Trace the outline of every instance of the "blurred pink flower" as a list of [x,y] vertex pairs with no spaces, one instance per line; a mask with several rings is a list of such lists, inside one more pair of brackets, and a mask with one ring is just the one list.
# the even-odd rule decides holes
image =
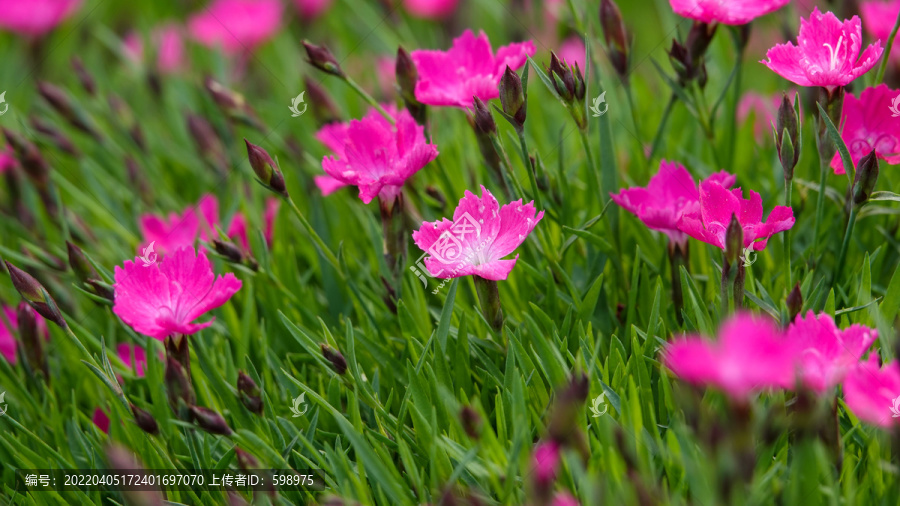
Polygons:
[[411,52],[411,57],[416,65],[419,76],[415,89],[416,99],[425,104],[440,106],[452,106],[467,108],[473,106],[473,97],[477,96],[485,102],[499,97],[498,84],[507,65],[515,71],[524,64],[528,56],[535,55],[535,47],[532,41],[511,44],[500,48],[494,54],[487,36],[482,30],[476,38],[471,30],[466,30],[462,35],[454,39],[452,47],[448,51],[432,50],[415,50]]
[[[18,330],[18,323],[17,308],[12,306],[7,306],[0,304],[0,354],[12,365],[17,364],[17,342],[15,334]],[[44,336],[45,339],[50,338],[45,319],[34,311],[37,324],[38,333]]]
[[294,0],[294,3],[301,18],[305,20],[311,20],[317,18],[331,7],[333,0]]
[[102,409],[98,407],[95,410],[93,414],[92,421],[101,431],[108,434],[110,424],[110,420],[108,416]]
[[145,351],[142,347],[126,343],[120,343],[117,347],[117,355],[125,364],[129,368],[135,370],[138,377],[144,377],[146,365],[147,361]]
[[445,279],[474,275],[491,280],[505,280],[517,261],[518,255],[512,259],[502,259],[510,254],[524,241],[544,215],[543,211],[537,213],[533,203],[523,204],[521,199],[501,207],[493,195],[482,186],[482,197],[478,197],[467,190],[455,211],[452,222],[445,218],[441,221],[423,222],[421,228],[411,235],[418,247],[430,255],[425,260],[425,265],[432,276]]
[[[874,149],[878,157],[892,165],[900,163],[900,101],[894,102],[900,94],[883,83],[876,86],[862,90],[858,99],[852,94],[846,94],[843,105],[842,138],[848,149],[855,168],[861,159]],[[830,162],[835,174],[846,174],[838,152]]]
[[831,316],[825,313],[816,315],[810,310],[805,317],[799,317],[786,329],[786,341],[798,351],[797,361],[800,377],[804,385],[818,392],[834,386],[842,380],[847,371],[857,363],[865,352],[877,338],[877,331],[856,323],[843,331],[837,328]]
[[558,492],[554,497],[551,506],[579,506],[579,501],[568,492]]
[[326,174],[344,184],[351,184],[359,187],[359,197],[367,204],[377,197],[384,200],[391,200],[398,195],[404,182],[416,172],[432,161],[438,154],[437,147],[426,142],[423,126],[417,124],[406,109],[392,115],[396,120],[396,125],[391,125],[388,120],[375,111],[370,111],[362,120],[353,120],[343,129],[336,125],[328,125],[323,130],[329,129],[327,134],[317,135],[320,141],[333,148],[335,155],[323,157],[322,167]]
[[574,35],[564,40],[556,53],[561,60],[573,66],[577,63],[577,64],[584,73],[585,67],[584,61],[586,48],[580,36]]
[[173,333],[192,334],[211,325],[212,321],[197,324],[191,323],[205,313],[222,305],[241,288],[241,282],[231,272],[216,278],[204,249],[197,254],[192,247],[178,249],[160,262],[149,266],[127,260],[123,267],[115,266],[115,298],[113,312],[137,332],[161,340]]
[[314,177],[314,182],[321,192],[323,196],[327,196],[348,185],[328,175],[320,175]]
[[[610,195],[614,202],[640,219],[647,227],[665,233],[672,242],[683,244],[687,241],[687,236],[678,226],[683,213],[699,202],[700,194],[696,184],[688,171],[680,164],[662,160],[658,171],[650,180],[646,188],[636,187],[622,190],[617,194]],[[715,181],[727,188],[734,184],[735,176],[723,171],[710,175],[707,181]]]
[[226,234],[229,238],[237,240],[238,244],[242,250],[246,251],[250,250],[248,235],[248,226],[247,221],[244,215],[238,212],[234,215],[226,232]]
[[[181,70],[185,65],[185,52],[182,29],[173,23],[168,23],[155,28],[151,34],[151,39],[154,46],[157,58],[156,65],[158,70],[163,73],[171,73]],[[123,49],[127,57],[136,63],[144,62],[144,45],[139,33],[132,32],[123,39]]]
[[378,84],[381,89],[383,96],[387,98],[393,97],[396,93],[395,85],[396,81],[395,67],[396,61],[395,57],[382,56],[375,59],[375,67]]
[[[220,224],[219,219],[218,200],[212,194],[204,194],[195,206],[189,207],[182,214],[170,213],[167,219],[161,216],[149,214],[142,215],[139,220],[139,224],[144,240],[140,249],[146,248],[151,242],[155,243],[155,251],[161,253],[168,253],[182,247],[193,247],[198,237],[205,242],[218,237],[215,227]],[[239,212],[234,214],[225,235],[236,240],[247,250],[249,243],[247,233],[246,218]]]
[[670,0],[671,7],[676,14],[707,23],[720,23],[728,25],[744,25],[759,17],[775,11],[788,4],[791,0]]
[[3,2],[0,6],[0,28],[26,36],[41,36],[52,30],[75,12],[82,5],[82,0],[20,0]]
[[0,174],[4,173],[8,170],[14,168],[17,162],[11,147],[7,146],[7,149],[0,149]]
[[271,247],[274,237],[274,228],[281,202],[279,198],[273,197],[266,198],[264,220],[264,235],[267,245]]
[[760,61],[780,76],[801,86],[821,86],[831,91],[837,87],[846,85],[872,68],[878,62],[883,50],[879,40],[860,53],[862,38],[860,18],[856,16],[842,22],[831,12],[821,13],[816,6],[808,20],[802,18],[798,38],[799,46],[795,46],[790,42],[777,45],[767,51],[768,61]]
[[210,4],[202,9],[188,20],[188,29],[192,37],[202,44],[212,48],[221,47],[225,53],[233,54],[252,50],[273,36],[279,30],[282,13],[282,6],[280,0],[215,0]]
[[745,313],[733,316],[725,322],[719,331],[717,340],[710,340],[694,335],[676,339],[666,345],[663,355],[664,364],[679,378],[693,384],[713,386],[724,391],[734,398],[740,399],[755,391],[771,388],[789,388],[793,386],[795,373],[794,364],[796,353],[783,338],[772,320]]
[[403,0],[404,8],[413,16],[428,19],[439,19],[444,18],[452,14],[456,9],[459,0]]
[[[900,0],[892,0],[886,2],[882,0],[865,1],[860,4],[860,13],[864,27],[874,38],[879,39],[885,48],[898,14],[900,14]],[[890,59],[894,61],[900,61],[900,48],[896,43],[891,50]]]
[[554,481],[561,461],[561,449],[557,442],[551,441],[542,441],[535,447],[532,455],[531,464],[535,480],[541,487],[545,487]]
[[896,360],[879,369],[879,359],[878,354],[873,352],[869,356],[867,361],[859,362],[853,370],[849,371],[843,383],[844,399],[851,411],[862,421],[887,429],[893,425],[900,425],[900,369]]
[[[778,110],[782,102],[783,95],[781,91],[771,95],[764,95],[751,91],[747,91],[742,97],[738,104],[737,114],[738,122],[743,123],[748,119],[751,113],[754,114],[755,119],[754,128],[754,135],[758,142],[768,135],[770,139],[775,123]],[[796,91],[792,90],[787,92],[788,98],[793,102]]]
[[743,228],[743,238],[744,248],[752,247],[755,251],[763,251],[769,238],[776,233],[790,229],[795,223],[792,208],[785,206],[775,206],[766,222],[762,221],[763,211],[761,198],[759,194],[751,190],[749,199],[743,199],[741,188],[729,190],[717,182],[708,180],[700,184],[700,202],[685,210],[679,224],[679,229],[696,239],[724,249],[726,230],[734,214]]

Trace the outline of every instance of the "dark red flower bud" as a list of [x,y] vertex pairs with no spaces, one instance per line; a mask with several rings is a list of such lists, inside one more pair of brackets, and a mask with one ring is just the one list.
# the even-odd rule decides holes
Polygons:
[[239,468],[245,471],[252,471],[260,468],[260,463],[254,456],[238,447],[235,447],[235,454]]
[[174,412],[181,418],[186,418],[187,413],[186,409],[195,402],[195,394],[188,374],[179,362],[174,359],[170,356],[167,360],[164,378],[169,403]]
[[599,15],[601,25],[608,54],[612,64],[617,73],[623,79],[627,78],[629,51],[630,44],[627,31],[619,9],[615,2],[611,0],[601,0]]
[[327,73],[343,78],[345,75],[338,62],[328,48],[324,46],[317,46],[304,39],[303,45],[307,53],[309,63],[315,67]]
[[62,151],[76,157],[80,156],[80,152],[66,135],[61,131],[37,116],[33,115],[29,117],[29,122],[36,131],[44,135],[56,147]]
[[239,395],[241,401],[248,410],[260,416],[263,411],[263,402],[260,390],[256,383],[245,373],[241,371],[238,376],[237,383],[237,387]]
[[71,62],[72,66],[80,83],[84,89],[89,95],[94,96],[96,92],[96,85],[93,78],[84,66],[80,58],[74,56]]
[[465,405],[460,412],[460,420],[466,434],[471,438],[476,440],[480,438],[482,421],[480,415],[471,406]]
[[568,64],[561,62],[555,53],[551,51],[551,62],[549,70],[550,77],[553,81],[556,90],[564,102],[571,104],[575,98],[576,84],[575,77],[572,70]]
[[776,119],[775,133],[776,147],[786,180],[792,180],[794,169],[798,163],[801,150],[799,103],[799,97],[795,96],[795,101],[793,105],[787,96],[787,94],[783,94],[783,99],[778,111]]
[[743,253],[743,229],[736,215],[732,214],[731,220],[726,230],[725,239],[725,257],[728,265],[733,265],[737,263]]
[[49,83],[41,81],[38,85],[39,94],[44,98],[51,107],[55,110],[73,126],[99,140],[102,138],[92,124],[84,110],[80,107],[76,106],[69,96],[64,90]]
[[801,312],[803,303],[803,297],[800,288],[800,283],[798,282],[788,295],[786,300],[790,321],[793,322],[798,314]]
[[416,66],[409,53],[401,46],[398,49],[395,64],[395,73],[398,87],[402,96],[407,99],[415,100],[415,88],[418,78],[418,74]]
[[323,342],[320,347],[324,358],[329,361],[336,372],[341,375],[345,374],[348,367],[346,360],[340,352],[332,348]]
[[304,83],[305,89],[308,94],[308,101],[311,107],[314,117],[319,125],[323,125],[340,121],[342,116],[340,111],[328,92],[324,88],[308,77],[304,77]]
[[499,86],[499,92],[503,112],[514,119],[514,125],[519,131],[523,127],[526,117],[526,113],[527,105],[522,86],[521,79],[517,73],[507,66],[501,79]]
[[284,179],[276,164],[269,154],[262,148],[251,143],[244,138],[246,145],[249,161],[252,168],[258,179],[268,188],[274,192],[282,195],[288,197]]
[[484,103],[477,97],[473,97],[474,113],[474,121],[477,129],[481,134],[488,135],[497,135],[497,128],[491,112]]
[[217,412],[211,409],[197,406],[189,406],[189,411],[192,421],[197,424],[200,428],[212,434],[227,436],[233,433],[223,417]]
[[5,262],[13,284],[16,289],[28,304],[43,317],[63,328],[67,328],[67,324],[60,311],[56,303],[40,282],[24,271],[14,266],[8,262]]
[[243,260],[244,256],[243,252],[233,243],[229,241],[225,241],[218,238],[214,238],[210,242],[216,252],[229,262],[237,264],[241,264]]
[[875,151],[873,149],[869,154],[863,157],[860,161],[858,165],[852,192],[854,204],[859,205],[864,204],[869,198],[875,187],[879,172],[878,161]]
[[27,304],[23,303],[18,305],[17,316],[18,331],[22,346],[22,351],[26,362],[29,368],[32,373],[42,373],[45,379],[49,380],[49,374],[44,347],[44,339],[38,329],[36,316],[34,310]]
[[138,407],[133,404],[129,404],[132,411],[136,425],[145,432],[152,435],[159,435],[159,429],[158,424],[153,416],[147,411]]
[[225,149],[219,137],[210,123],[202,117],[192,114],[187,114],[187,121],[188,130],[200,155],[221,172],[227,171],[227,158]]
[[85,283],[90,279],[100,279],[99,275],[82,250],[70,241],[66,241],[67,247],[69,264],[76,277],[80,282]]

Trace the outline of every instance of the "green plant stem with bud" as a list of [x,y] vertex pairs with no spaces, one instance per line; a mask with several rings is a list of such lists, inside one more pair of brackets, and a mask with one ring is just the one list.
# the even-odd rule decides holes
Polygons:
[[[783,231],[784,269],[786,284],[786,290],[789,290],[793,284],[792,278],[791,257],[790,229]],[[792,179],[784,179],[784,194],[785,198],[784,205],[791,208]]]
[[307,232],[314,242],[317,248],[329,263],[335,268],[341,279],[345,280],[346,276],[342,269],[338,260],[321,238],[299,209],[291,197],[287,196],[284,198]]
[[497,281],[485,279],[475,275],[474,280],[477,294],[483,314],[486,320],[491,326],[494,331],[499,333],[502,329],[504,319],[501,307],[499,292]]

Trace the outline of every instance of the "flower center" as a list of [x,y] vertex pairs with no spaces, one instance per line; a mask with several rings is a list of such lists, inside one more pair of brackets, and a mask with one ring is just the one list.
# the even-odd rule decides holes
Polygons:
[[840,51],[843,40],[843,35],[841,35],[838,40],[834,47],[828,43],[823,44],[824,47],[828,48],[830,56],[830,60],[829,67],[830,70],[835,70],[838,64],[838,58],[840,54]]

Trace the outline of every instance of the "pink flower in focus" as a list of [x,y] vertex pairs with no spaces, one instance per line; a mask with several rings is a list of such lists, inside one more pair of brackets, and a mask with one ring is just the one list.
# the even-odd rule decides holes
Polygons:
[[791,0],[670,0],[671,7],[676,14],[706,23],[720,23],[730,25],[744,25],[759,17],[775,11],[788,4]]
[[26,0],[1,2],[0,10],[0,28],[17,33],[21,35],[39,37],[52,30],[70,16],[80,7],[82,0]]
[[540,443],[536,446],[532,455],[532,468],[536,482],[541,486],[546,486],[554,481],[560,464],[561,456],[561,450],[558,444],[552,441],[545,441]]
[[471,30],[466,30],[462,35],[454,39],[452,47],[448,51],[432,50],[413,50],[411,56],[417,68],[419,77],[415,89],[416,99],[425,104],[439,106],[472,107],[474,95],[486,102],[499,96],[498,84],[507,65],[515,71],[524,64],[528,56],[535,55],[535,45],[530,41],[515,43],[499,48],[494,55],[487,36],[483,31],[476,37]]
[[580,36],[571,36],[564,40],[556,53],[558,57],[561,60],[573,66],[577,64],[582,71],[586,68],[584,60],[586,53],[586,48]]
[[732,217],[736,216],[743,229],[743,243],[745,249],[751,247],[756,251],[763,251],[769,238],[776,233],[790,229],[795,223],[791,206],[775,206],[766,222],[762,221],[763,211],[761,198],[759,194],[751,190],[749,199],[743,199],[741,188],[729,190],[717,182],[708,180],[700,184],[700,202],[686,209],[679,223],[679,229],[696,239],[725,249],[725,234]]
[[868,360],[857,364],[855,368],[849,371],[843,383],[844,398],[847,405],[859,419],[871,424],[884,428],[900,424],[900,390],[900,369],[896,360],[879,369],[879,356],[874,352],[869,355]]
[[447,17],[454,12],[458,4],[458,0],[403,0],[404,7],[412,16],[427,19],[439,19]]
[[[614,202],[640,219],[649,228],[665,233],[673,243],[685,244],[687,236],[678,226],[683,213],[699,202],[700,196],[697,186],[689,172],[680,164],[662,160],[658,172],[650,180],[646,188],[636,187],[622,190],[617,194],[610,195]],[[723,171],[710,175],[707,181],[715,181],[727,188],[734,184],[735,176]]]
[[301,18],[305,20],[311,20],[318,17],[330,8],[333,0],[294,0],[294,3]]
[[802,19],[798,37],[799,46],[795,46],[790,42],[783,44],[778,44],[767,52],[768,61],[760,61],[780,76],[801,86],[821,86],[830,90],[846,85],[872,68],[877,62],[883,51],[879,40],[860,53],[862,38],[860,19],[856,16],[842,22],[831,12],[821,13],[816,6],[812,12],[809,20]]
[[568,492],[558,492],[554,497],[551,506],[579,506],[579,501]]
[[110,424],[110,420],[107,414],[100,408],[96,408],[93,414],[92,421],[102,432],[108,434]]
[[524,241],[544,215],[542,210],[537,215],[532,201],[523,205],[521,199],[500,207],[493,195],[482,186],[482,197],[478,197],[467,190],[455,211],[452,222],[445,218],[441,221],[423,223],[420,229],[412,234],[415,244],[429,255],[423,262],[432,276],[445,279],[474,275],[491,280],[505,280],[517,261],[518,255],[512,259],[502,259],[510,254]]
[[264,220],[264,235],[267,245],[271,247],[274,237],[274,229],[280,204],[280,199],[273,197],[266,198]]
[[147,361],[145,351],[142,347],[125,343],[120,343],[117,347],[117,355],[125,364],[129,368],[134,370],[138,377],[144,377],[146,365]]
[[[15,335],[18,330],[18,315],[16,307],[10,306],[0,305],[0,354],[12,365],[17,364],[17,341]],[[37,324],[38,333],[49,339],[49,335],[44,318],[35,312],[34,313]]]
[[[843,115],[841,135],[850,153],[855,168],[861,159],[875,149],[877,156],[892,165],[900,163],[900,114],[895,115],[891,112],[897,108],[892,103],[899,94],[884,84],[862,90],[858,99],[852,94],[846,93],[843,106]],[[835,174],[845,174],[841,157],[838,152],[830,162]]]
[[[181,28],[171,22],[154,29],[151,35],[157,58],[156,66],[161,73],[173,73],[185,67],[185,51],[182,32]],[[123,49],[127,57],[136,63],[141,63],[144,58],[144,49],[140,34],[132,32],[123,41]]]
[[800,353],[797,357],[800,377],[804,385],[818,392],[834,386],[842,380],[846,372],[856,364],[865,352],[877,338],[877,331],[861,325],[855,324],[844,330],[839,330],[830,316],[824,313],[817,316],[810,310],[804,318],[797,318],[786,330],[786,340]]
[[162,340],[172,333],[192,334],[211,325],[212,321],[197,324],[191,323],[207,312],[224,304],[241,286],[241,282],[231,272],[216,278],[205,252],[196,253],[192,247],[178,249],[160,262],[146,267],[141,264],[127,260],[122,267],[115,267],[115,298],[113,312],[137,332]]
[[282,6],[279,0],[214,0],[212,3],[188,19],[188,29],[192,37],[202,44],[212,48],[220,47],[228,54],[250,51],[270,38],[279,30]]
[[[402,186],[407,179],[434,159],[438,154],[437,147],[426,142],[423,127],[417,124],[410,114],[405,109],[394,115],[397,125],[392,125],[377,112],[371,111],[362,120],[351,120],[343,131],[338,125],[328,125],[323,130],[333,127],[330,131],[333,136],[329,141],[317,136],[322,142],[334,148],[335,155],[323,157],[322,166],[327,175],[344,184],[351,184],[358,187],[360,197],[366,205],[376,197],[389,201],[398,195]],[[329,145],[334,140],[340,140],[339,144]]]
[[795,373],[794,365],[796,353],[782,337],[772,321],[748,314],[739,314],[726,321],[720,330],[718,340],[713,341],[694,335],[673,340],[665,348],[663,355],[664,364],[679,378],[693,384],[714,386],[724,391],[734,398],[740,399],[755,391],[771,388],[789,388],[793,386]]
[[[864,28],[875,38],[880,40],[885,47],[888,40],[894,24],[897,17],[900,12],[900,0],[894,0],[886,2],[881,0],[875,1],[868,1],[860,3],[860,13]],[[895,62],[900,60],[900,48],[895,44],[891,50],[890,59]]]

